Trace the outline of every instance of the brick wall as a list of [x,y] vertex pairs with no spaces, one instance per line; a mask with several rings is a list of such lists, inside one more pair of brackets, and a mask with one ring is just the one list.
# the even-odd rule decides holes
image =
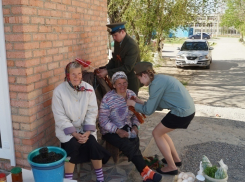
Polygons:
[[[51,107],[52,92],[54,88],[62,82],[64,78],[64,68],[67,63],[77,57],[83,58],[91,61],[93,66],[97,67],[106,63],[107,59],[107,33],[106,29],[107,9],[107,0],[3,0],[3,9],[7,59],[10,96],[15,147],[15,151],[17,166],[24,167],[30,167],[26,159],[29,152],[38,147],[50,145],[58,145],[58,141],[55,136],[54,123]],[[4,160],[0,160],[0,168],[5,169],[10,169],[9,161]]]

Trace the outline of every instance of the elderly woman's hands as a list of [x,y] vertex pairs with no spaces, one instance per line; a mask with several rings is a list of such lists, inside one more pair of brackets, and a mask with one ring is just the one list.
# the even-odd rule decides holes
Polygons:
[[89,135],[92,133],[90,131],[86,131],[84,134],[76,133],[77,132],[72,133],[72,136],[76,138],[79,143],[82,144],[86,143],[89,137]]
[[121,129],[117,129],[116,133],[118,134],[120,138],[128,138],[129,135],[127,131]]

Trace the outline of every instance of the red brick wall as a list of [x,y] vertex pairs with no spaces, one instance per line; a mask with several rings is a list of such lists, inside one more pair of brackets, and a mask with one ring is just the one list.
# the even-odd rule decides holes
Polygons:
[[[5,29],[6,49],[8,70],[10,95],[13,125],[13,130],[15,145],[15,151],[17,166],[26,167],[30,167],[26,159],[29,152],[38,147],[50,145],[58,145],[58,141],[55,136],[54,123],[51,107],[52,92],[54,88],[62,82],[64,78],[64,68],[67,63],[77,57],[83,58],[91,61],[93,66],[97,67],[106,63],[107,59],[107,33],[106,29],[107,9],[107,0],[3,0],[4,25]],[[10,164],[3,159],[0,163],[0,168],[5,169],[10,168]]]

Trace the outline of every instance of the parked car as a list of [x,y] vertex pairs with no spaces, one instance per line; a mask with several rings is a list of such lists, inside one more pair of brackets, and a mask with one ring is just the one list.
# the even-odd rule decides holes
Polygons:
[[189,66],[195,66],[202,67],[208,69],[210,68],[210,64],[212,63],[212,54],[211,50],[213,50],[213,47],[210,47],[207,40],[186,40],[183,44],[181,48],[178,48],[179,51],[176,57],[176,66],[177,68]]
[[[198,34],[191,35],[187,38],[189,39],[201,39],[201,34],[201,33],[196,33]],[[206,33],[202,33],[203,36],[202,38],[205,39],[210,39],[210,35]]]
[[205,33],[210,36],[210,40],[212,37],[212,33]]

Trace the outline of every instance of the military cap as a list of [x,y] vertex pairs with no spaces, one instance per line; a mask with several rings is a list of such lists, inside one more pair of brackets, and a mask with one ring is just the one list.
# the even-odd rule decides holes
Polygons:
[[124,28],[125,28],[125,23],[127,22],[122,22],[118,23],[114,23],[106,25],[110,30],[110,34],[113,34]]
[[137,74],[138,74],[145,71],[149,70],[153,70],[153,66],[152,63],[148,62],[137,62],[135,65],[134,69],[134,73]]

